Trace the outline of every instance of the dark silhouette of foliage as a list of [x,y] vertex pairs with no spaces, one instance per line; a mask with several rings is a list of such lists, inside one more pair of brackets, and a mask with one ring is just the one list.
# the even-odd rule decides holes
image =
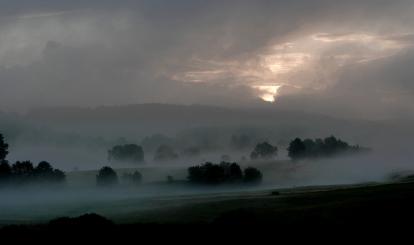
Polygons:
[[349,153],[358,153],[365,152],[367,149],[356,146],[352,146],[345,142],[333,136],[323,139],[314,139],[316,140],[307,139],[303,140],[299,138],[297,138],[291,142],[287,150],[290,158],[294,160],[298,160],[312,158],[322,158],[331,157],[342,154]]
[[156,151],[154,156],[154,160],[157,161],[168,161],[177,160],[179,157],[171,147],[166,145],[161,145]]
[[124,174],[123,178],[128,182],[133,184],[137,185],[142,183],[142,180],[143,178],[141,173],[137,171],[133,172],[135,173],[129,174]]
[[40,183],[51,184],[63,183],[66,178],[65,173],[57,169],[54,169],[49,163],[45,162],[40,162],[35,168],[33,163],[29,161],[17,162],[11,165],[4,159],[8,153],[8,145],[4,141],[3,137],[0,133],[0,184],[10,184],[8,185],[17,184],[36,184]]
[[265,142],[257,145],[251,154],[251,159],[255,160],[260,159],[270,159],[276,156],[277,156],[278,149],[277,147],[272,145],[267,142]]
[[28,161],[21,162],[19,161],[12,165],[12,176],[13,182],[16,182],[21,184],[30,182],[30,181],[34,179],[34,167],[32,163]]
[[262,173],[257,169],[252,167],[250,167],[244,170],[244,181],[247,183],[259,183],[262,181],[263,177]]
[[119,145],[115,146],[110,150],[108,152],[108,159],[109,161],[120,162],[141,163],[144,161],[144,152],[142,147],[134,144],[127,144],[125,145]]
[[1,133],[0,135],[0,163],[4,161],[6,158],[9,152],[8,151],[9,145],[5,142],[4,137]]
[[291,142],[288,148],[288,156],[294,160],[300,159],[306,156],[306,146],[302,140],[298,138],[295,139],[295,140]]
[[0,184],[2,184],[7,183],[10,179],[12,174],[12,170],[10,165],[7,161],[3,160],[0,164]]
[[0,165],[0,183],[15,184],[60,184],[65,182],[66,178],[65,173],[57,169],[54,169],[49,163],[45,162],[39,163],[36,167],[29,161],[17,162],[11,166],[5,161]]
[[243,172],[240,166],[236,163],[234,163],[222,162],[220,165],[223,170],[224,170],[225,178],[227,182],[238,182],[242,180],[243,178]]
[[99,172],[97,176],[96,177],[97,185],[100,186],[112,186],[118,184],[118,176],[117,174],[112,168],[108,167],[103,167]]
[[[199,166],[190,167],[188,170],[188,178],[190,182],[200,184],[210,184],[214,185],[227,183],[228,184],[234,183],[251,182],[249,176],[247,180],[245,175],[243,175],[243,171],[237,163],[222,162],[221,164],[206,163],[206,164]],[[251,174],[249,171],[246,173]],[[259,172],[259,173],[261,177],[261,173]]]
[[38,164],[38,165],[34,170],[34,178],[39,182],[61,183],[65,180],[66,176],[65,176],[64,172],[61,171],[57,169],[53,169],[53,167],[47,162],[43,161]]

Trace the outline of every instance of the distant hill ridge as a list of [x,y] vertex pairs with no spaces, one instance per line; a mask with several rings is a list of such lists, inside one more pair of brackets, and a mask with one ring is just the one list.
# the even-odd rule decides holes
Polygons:
[[312,115],[301,112],[287,111],[278,110],[277,108],[230,108],[200,105],[184,105],[162,104],[135,104],[137,105],[113,106],[104,106],[93,108],[71,107],[46,107],[33,109],[28,112],[27,117],[34,119],[39,119],[45,122],[58,123],[81,123],[97,121],[106,122],[116,121],[117,122],[123,121],[134,122],[158,122],[168,120],[168,122],[201,122],[205,123],[242,122],[272,121],[277,120],[284,121],[284,119],[303,119],[304,117],[315,120],[328,120],[343,121],[341,120],[319,115]]

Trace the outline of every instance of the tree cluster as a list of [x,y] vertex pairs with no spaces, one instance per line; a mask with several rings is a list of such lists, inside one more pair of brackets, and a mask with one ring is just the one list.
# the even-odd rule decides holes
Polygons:
[[251,154],[251,159],[254,160],[262,159],[267,160],[277,156],[278,150],[278,148],[277,147],[272,145],[267,142],[264,142],[257,145]]
[[65,182],[66,178],[65,173],[57,169],[55,169],[47,162],[40,162],[36,167],[29,161],[19,162],[19,161],[11,165],[6,161],[3,161],[0,165],[0,183],[3,184],[13,185],[34,184],[60,184]]
[[193,183],[202,184],[210,184],[215,185],[219,184],[244,183],[260,183],[262,180],[262,173],[258,170],[254,168],[248,168],[243,171],[239,165],[236,163],[223,162],[219,164],[207,163],[203,165],[199,166],[190,167],[188,170],[188,180]]
[[24,161],[22,162],[18,161],[14,164],[10,164],[6,159],[8,153],[8,149],[9,145],[5,141],[3,135],[0,134],[0,185],[12,185],[35,184],[59,184],[65,182],[66,178],[65,173],[59,170],[52,167],[50,163],[44,161],[35,166],[32,162],[28,161]]
[[[109,167],[104,167],[102,168],[101,168],[96,176],[96,180],[97,186],[105,187],[109,187],[118,185],[120,182],[120,180],[117,173],[113,168]],[[136,171],[132,173],[126,173],[122,175],[122,183],[124,183],[130,185],[138,185],[142,183],[142,181],[143,177],[141,173],[137,171]]]
[[323,139],[314,139],[316,140],[308,139],[304,140],[297,138],[291,142],[288,148],[288,152],[290,159],[297,160],[313,158],[322,158],[331,157],[342,154],[349,153],[357,153],[367,150],[358,146],[353,146],[333,136],[327,138]]
[[98,173],[98,174],[96,177],[96,182],[98,186],[106,187],[110,186],[114,186],[118,184],[119,182],[118,176],[116,172],[110,167],[103,167]]

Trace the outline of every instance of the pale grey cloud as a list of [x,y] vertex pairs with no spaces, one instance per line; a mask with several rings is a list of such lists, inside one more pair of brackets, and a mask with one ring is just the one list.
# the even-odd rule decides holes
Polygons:
[[408,0],[386,1],[361,1],[295,0],[291,1],[273,0],[249,1],[245,0],[209,1],[193,0],[91,1],[66,1],[60,0],[32,1],[6,1],[1,2],[0,15],[0,102],[4,109],[22,109],[34,106],[53,105],[79,105],[88,106],[153,102],[189,104],[193,103],[246,106],[257,104],[260,98],[272,101],[272,94],[277,97],[274,105],[289,109],[300,109],[336,115],[366,117],[413,117],[413,112],[408,105],[414,96],[411,80],[414,76],[409,65],[414,58],[412,54],[414,30],[413,2]]

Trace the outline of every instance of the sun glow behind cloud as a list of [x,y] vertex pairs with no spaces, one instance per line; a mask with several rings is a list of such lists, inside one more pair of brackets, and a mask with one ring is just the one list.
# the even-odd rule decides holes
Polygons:
[[335,82],[335,72],[343,66],[374,61],[380,59],[384,59],[392,56],[414,43],[414,34],[401,34],[385,36],[367,33],[324,33],[320,32],[300,37],[284,43],[277,43],[262,49],[258,53],[243,57],[224,61],[216,60],[204,60],[200,58],[194,60],[194,69],[177,73],[172,76],[174,80],[190,83],[226,83],[230,86],[240,85],[250,87],[257,96],[267,102],[275,102],[280,95],[280,88],[290,87],[296,89],[288,91],[298,92],[325,89]]
[[278,92],[281,87],[281,85],[255,85],[257,86],[252,86],[260,93],[258,93],[260,98],[264,101],[272,103],[276,101],[277,96]]

